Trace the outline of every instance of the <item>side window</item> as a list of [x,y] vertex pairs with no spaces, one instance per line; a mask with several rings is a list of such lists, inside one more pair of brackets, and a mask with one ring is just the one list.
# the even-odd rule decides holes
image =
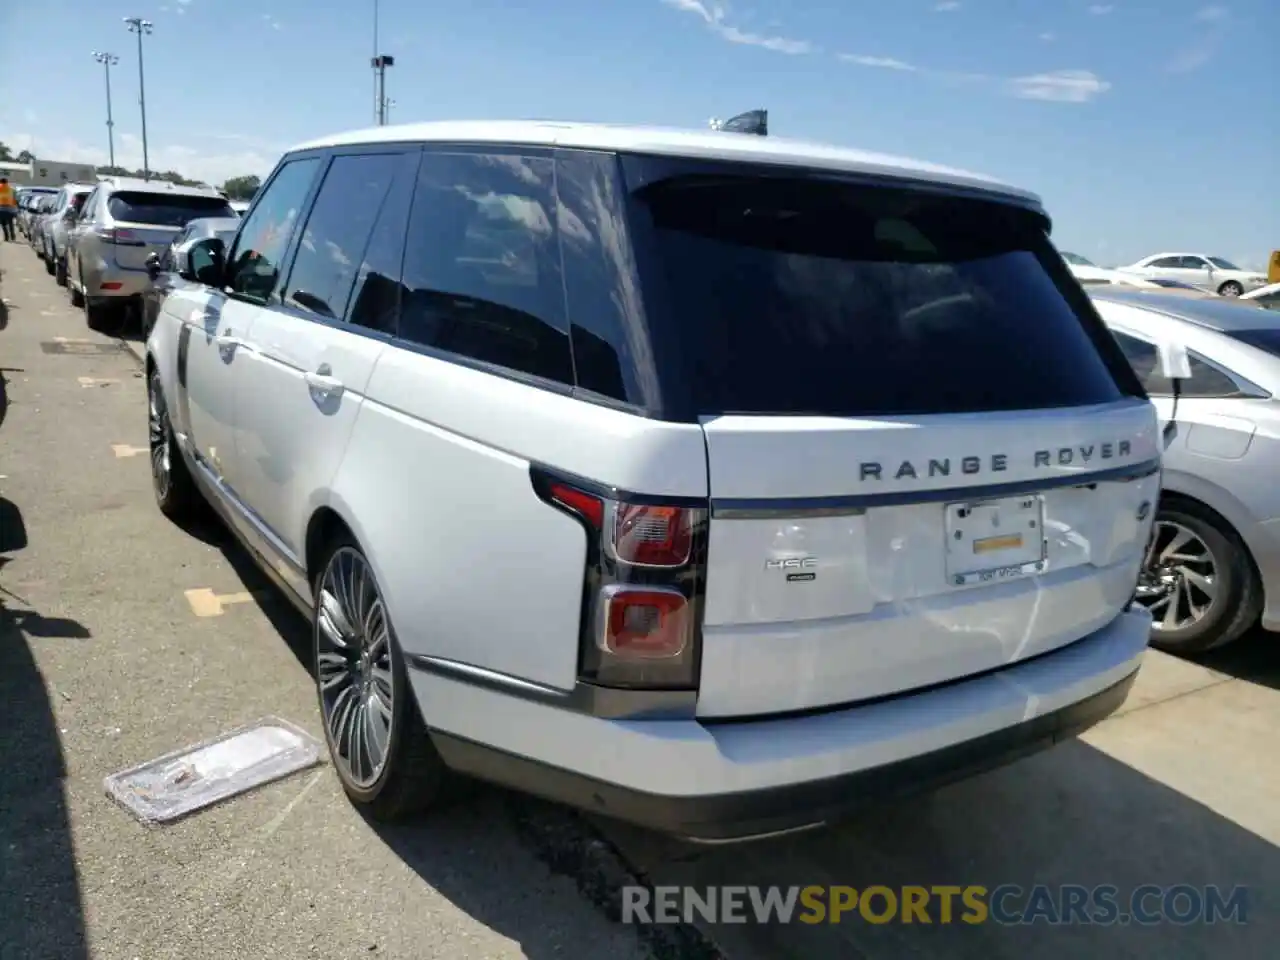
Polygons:
[[1208,268],[1209,264],[1202,258],[1194,256],[1184,256],[1180,258],[1180,267],[1184,269],[1197,270],[1203,270]]
[[95,188],[87,196],[84,201],[80,211],[79,218],[80,222],[87,222],[92,220],[101,192],[101,188]]
[[556,157],[557,221],[563,260],[576,386],[603,396],[643,406],[657,400],[657,381],[643,375],[653,366],[643,361],[651,352],[641,338],[645,329],[638,280],[629,245],[624,241],[623,204],[614,158],[603,154],[563,151]]
[[420,153],[402,154],[397,175],[385,197],[364,254],[347,309],[346,320],[352,324],[390,334],[395,334],[402,295],[401,274],[407,218],[413,195]]
[[401,159],[399,154],[339,155],[330,164],[303,231],[283,298],[290,305],[332,320],[342,317],[376,219]]
[[276,287],[283,257],[320,162],[317,157],[288,161],[270,183],[252,215],[243,223],[229,261],[228,284],[231,291],[255,302],[265,303]]
[[[1184,398],[1209,398],[1233,396],[1248,392],[1227,373],[1192,352],[1189,357],[1191,377],[1181,385],[1180,396]],[[1158,372],[1158,355],[1154,345],[1144,340],[1125,334],[1113,331],[1115,338],[1149,394],[1153,396],[1171,396],[1173,386]]]
[[553,162],[546,158],[426,151],[422,157],[406,239],[403,282],[405,288],[398,333],[405,340],[555,382],[573,385],[573,368],[566,326],[564,294],[555,216]]
[[1153,261],[1148,264],[1149,267],[1166,269],[1171,268],[1178,268],[1181,264],[1181,258],[1177,257],[1162,257]]

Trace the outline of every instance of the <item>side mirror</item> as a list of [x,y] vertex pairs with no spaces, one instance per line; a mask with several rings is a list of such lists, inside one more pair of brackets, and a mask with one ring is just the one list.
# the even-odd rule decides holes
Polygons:
[[223,284],[226,251],[222,239],[210,237],[190,245],[187,250],[179,254],[179,274],[183,279],[219,289]]
[[160,272],[159,265],[159,254],[155,252],[151,252],[147,257],[145,261],[145,268],[148,275],[152,281],[156,280]]

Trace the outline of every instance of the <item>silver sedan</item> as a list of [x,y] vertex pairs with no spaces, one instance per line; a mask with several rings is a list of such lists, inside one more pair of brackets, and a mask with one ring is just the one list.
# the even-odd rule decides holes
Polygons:
[[[1154,291],[1108,288],[1091,291],[1092,299],[1152,397],[1164,421],[1174,421],[1177,430],[1165,454],[1162,494],[1155,531],[1136,598],[1153,612],[1153,645],[1172,652],[1196,653],[1229,643],[1260,621],[1266,630],[1280,630],[1280,405],[1280,316],[1256,306],[1215,296],[1189,297]],[[1156,343],[1179,342],[1189,353],[1191,377],[1174,384],[1158,375]]]

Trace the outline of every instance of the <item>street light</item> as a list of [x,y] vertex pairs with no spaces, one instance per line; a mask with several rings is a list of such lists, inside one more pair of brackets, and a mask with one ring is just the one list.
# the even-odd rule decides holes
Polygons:
[[146,122],[145,89],[143,63],[143,50],[142,39],[144,34],[152,34],[153,22],[137,17],[123,19],[127,26],[130,33],[137,33],[139,82],[139,101],[141,113],[141,123],[144,179],[148,181],[150,176]]
[[113,127],[110,71],[111,67],[118,64],[119,58],[114,54],[107,52],[92,51],[92,55],[95,60],[103,65],[106,85],[107,116],[106,125],[108,130],[109,146],[109,166],[115,168]]
[[377,124],[381,126],[387,124],[387,111],[388,101],[386,96],[385,77],[386,68],[394,66],[395,62],[394,57],[385,54],[373,58],[371,62],[377,79],[377,99],[378,103]]

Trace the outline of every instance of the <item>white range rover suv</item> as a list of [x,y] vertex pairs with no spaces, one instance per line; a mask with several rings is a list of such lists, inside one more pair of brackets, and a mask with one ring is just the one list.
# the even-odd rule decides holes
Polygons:
[[308,143],[283,156],[226,248],[216,238],[194,245],[177,267],[195,281],[167,297],[147,345],[153,476],[160,509],[175,518],[208,500],[313,625],[319,700],[335,767],[350,798],[385,819],[430,805],[457,774],[478,777],[691,839],[736,840],[831,822],[867,801],[936,785],[1044,748],[1097,722],[1122,703],[1146,650],[1150,616],[1131,602],[1159,493],[1161,444],[1155,412],[1125,359],[1049,239],[1050,222],[1035,195],[959,171],[857,152],[726,132],[518,122],[385,126]]

